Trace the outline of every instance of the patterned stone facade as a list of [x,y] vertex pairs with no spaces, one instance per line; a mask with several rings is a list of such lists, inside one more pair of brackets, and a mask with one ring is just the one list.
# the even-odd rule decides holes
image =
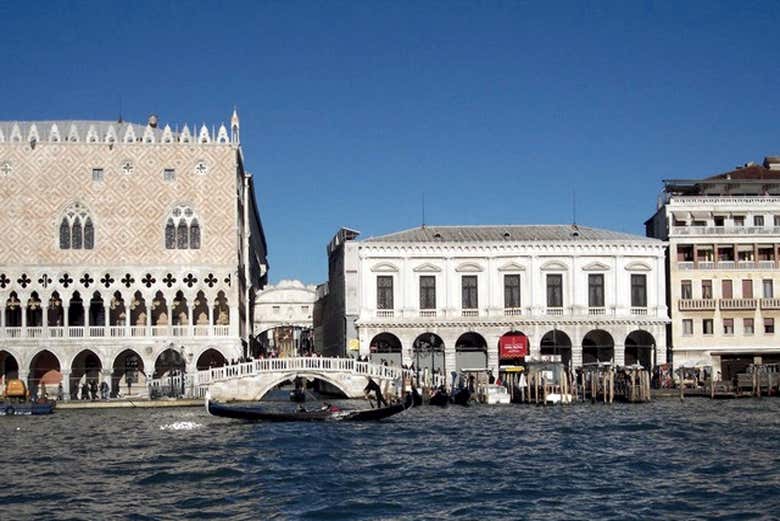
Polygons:
[[[0,234],[0,368],[2,375],[29,378],[32,387],[51,369],[63,374],[66,393],[77,377],[111,381],[112,391],[118,392],[125,367],[117,367],[119,355],[129,350],[140,375],[150,378],[170,372],[172,365],[156,368],[164,351],[180,372],[241,356],[251,333],[252,299],[265,282],[265,242],[256,209],[251,176],[245,173],[238,137],[238,120],[235,112],[230,135],[223,125],[218,131],[158,129],[151,119],[149,126],[107,122],[0,122]],[[86,349],[91,361],[83,368]]]

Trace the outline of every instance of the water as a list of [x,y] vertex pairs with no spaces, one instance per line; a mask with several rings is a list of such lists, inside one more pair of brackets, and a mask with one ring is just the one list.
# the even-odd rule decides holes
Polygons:
[[419,519],[712,519],[775,519],[780,512],[780,399],[717,401],[691,399],[684,402],[665,400],[642,405],[580,405],[564,408],[541,408],[524,406],[417,408],[383,423],[249,424],[207,416],[203,409],[60,410],[50,417],[0,418],[3,460],[0,491],[0,519],[194,519],[211,518],[288,520]]

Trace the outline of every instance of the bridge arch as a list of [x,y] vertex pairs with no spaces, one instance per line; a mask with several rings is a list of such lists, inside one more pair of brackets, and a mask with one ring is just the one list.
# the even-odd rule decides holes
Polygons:
[[270,391],[279,385],[288,381],[292,382],[297,378],[318,379],[333,385],[347,397],[352,397],[349,388],[342,382],[328,373],[316,371],[296,370],[298,371],[288,371],[275,376],[264,383],[253,399],[259,401]]

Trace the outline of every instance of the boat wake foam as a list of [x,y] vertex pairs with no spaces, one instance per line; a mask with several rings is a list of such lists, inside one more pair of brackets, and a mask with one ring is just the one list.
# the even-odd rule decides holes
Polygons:
[[160,426],[160,430],[172,430],[176,431],[183,430],[193,430],[202,427],[202,424],[194,422],[184,421]]

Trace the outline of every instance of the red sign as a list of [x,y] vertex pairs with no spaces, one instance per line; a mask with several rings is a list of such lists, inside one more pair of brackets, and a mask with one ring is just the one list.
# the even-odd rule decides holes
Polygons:
[[501,337],[499,341],[499,355],[501,359],[508,359],[521,358],[528,355],[528,339],[524,334],[518,333],[516,334],[507,334]]

